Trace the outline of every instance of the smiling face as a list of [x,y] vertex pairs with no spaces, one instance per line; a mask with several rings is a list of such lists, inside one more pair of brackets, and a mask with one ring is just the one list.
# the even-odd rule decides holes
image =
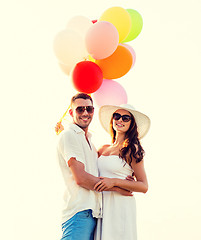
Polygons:
[[93,105],[90,99],[85,99],[79,98],[74,101],[70,110],[69,111],[69,112],[73,119],[73,122],[84,130],[88,129],[88,127],[92,120],[93,116],[93,112],[91,113],[87,112],[86,108],[84,111],[84,112],[79,113],[81,112],[76,111],[76,108],[79,107],[93,106]]
[[[131,122],[131,120],[126,122],[124,121],[123,121],[122,117],[120,119],[116,120],[113,117],[113,127],[116,132],[126,133],[128,130],[130,126]],[[122,116],[122,115],[126,115],[131,116],[131,115],[132,114],[127,111],[122,109],[118,109],[118,110],[114,112],[117,113],[121,115]]]

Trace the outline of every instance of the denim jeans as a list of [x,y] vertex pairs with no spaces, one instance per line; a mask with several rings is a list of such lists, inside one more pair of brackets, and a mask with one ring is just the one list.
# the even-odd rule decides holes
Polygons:
[[92,214],[92,210],[88,209],[77,213],[71,218],[62,224],[62,228],[63,234],[61,240],[93,240],[94,238],[94,232],[96,225],[96,218],[93,218]]

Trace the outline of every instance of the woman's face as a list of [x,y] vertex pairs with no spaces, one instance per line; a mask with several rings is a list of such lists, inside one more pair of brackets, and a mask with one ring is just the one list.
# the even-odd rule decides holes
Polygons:
[[[122,109],[118,109],[118,111],[117,109],[113,115],[113,127],[116,132],[120,132],[125,133],[127,132],[130,126],[131,122],[131,118],[128,118],[132,116],[131,115],[128,111]],[[128,120],[130,121],[127,121]]]

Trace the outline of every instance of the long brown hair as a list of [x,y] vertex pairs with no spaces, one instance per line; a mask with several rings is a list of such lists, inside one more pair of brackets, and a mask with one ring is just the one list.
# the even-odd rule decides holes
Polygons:
[[[120,150],[119,157],[121,157],[123,159],[131,166],[132,159],[134,158],[137,164],[138,163],[143,159],[145,153],[140,143],[138,136],[137,125],[135,121],[134,117],[131,113],[131,121],[130,126],[128,130],[125,134],[124,143],[123,141],[123,146]],[[113,119],[112,117],[110,124],[110,132],[112,139],[112,143],[114,143],[116,139],[116,132],[113,127]]]

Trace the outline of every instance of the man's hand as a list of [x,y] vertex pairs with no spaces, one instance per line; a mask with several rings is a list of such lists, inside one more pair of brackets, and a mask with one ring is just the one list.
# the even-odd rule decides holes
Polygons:
[[[128,190],[115,186],[115,179],[113,178],[99,177],[101,180],[95,184],[94,189],[95,190],[100,192],[105,191],[113,191],[117,192],[122,195],[125,196],[133,196],[132,192]],[[130,181],[133,181],[133,177],[131,176],[127,176]]]
[[62,122],[58,122],[55,127],[55,131],[57,134],[64,130],[64,128],[62,124],[60,123]]
[[109,190],[110,189],[115,185],[114,180],[113,178],[100,177],[101,180],[97,183],[95,184],[94,189],[95,190],[100,192]]

